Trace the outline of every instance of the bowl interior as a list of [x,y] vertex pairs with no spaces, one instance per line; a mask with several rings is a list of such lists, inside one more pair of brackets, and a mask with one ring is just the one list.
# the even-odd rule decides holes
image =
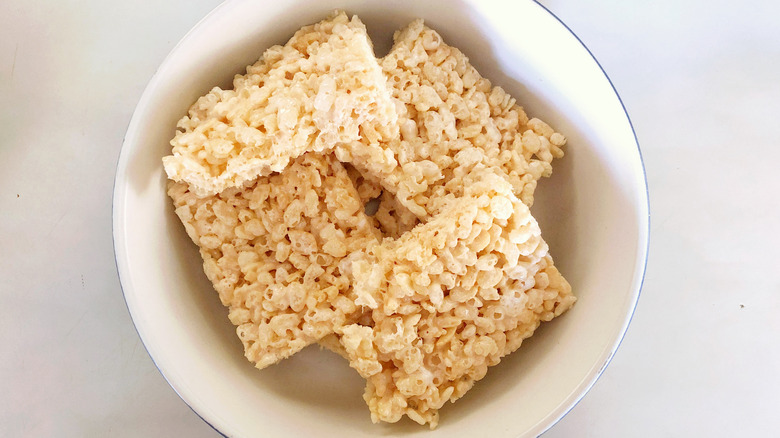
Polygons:
[[[427,436],[533,436],[545,431],[577,402],[607,365],[627,326],[639,293],[647,248],[647,195],[640,155],[630,123],[612,86],[591,55],[569,30],[534,2],[418,1],[345,1],[282,0],[267,2],[232,0],[219,7],[188,34],[163,63],[144,93],[128,130],[117,171],[114,205],[114,228],[117,263],[127,303],[140,336],[159,369],[182,398],[204,419],[227,436],[377,436],[398,434]],[[299,27],[318,21],[336,7],[359,15],[367,25],[379,57],[390,48],[393,32],[419,16],[441,33],[446,42],[461,49],[482,74],[511,93],[530,115],[542,118],[568,137],[565,158],[554,163],[554,177],[540,181],[533,209],[558,265],[580,300],[569,313],[541,327],[520,349],[499,364],[461,400],[442,409],[440,427],[432,432],[407,420],[393,425],[373,425],[362,397],[363,381],[339,356],[313,346],[275,366],[258,372],[243,356],[241,345],[214,290],[202,272],[200,256],[176,217],[165,193],[165,178],[160,159],[169,152],[176,122],[196,98],[216,85],[225,87],[269,46],[286,41]]]

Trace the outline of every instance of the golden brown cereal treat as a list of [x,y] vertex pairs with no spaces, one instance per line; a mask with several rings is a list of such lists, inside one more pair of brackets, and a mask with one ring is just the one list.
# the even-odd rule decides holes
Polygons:
[[171,183],[169,191],[178,215],[192,240],[200,247],[205,272],[217,291],[223,304],[229,307],[229,316],[244,346],[246,357],[260,368],[278,362],[344,325],[357,321],[361,314],[347,274],[351,266],[351,255],[378,240],[343,166],[332,157],[310,153],[297,158],[283,172],[259,179],[242,189],[228,189],[217,195],[199,199],[185,183]]
[[286,45],[270,47],[255,65],[249,66],[246,74],[235,76],[233,90],[216,88],[198,100],[190,109],[188,115],[179,121],[177,134],[172,141],[173,155],[163,158],[165,169],[170,179],[189,183],[193,191],[200,196],[215,194],[229,187],[239,187],[258,176],[280,171],[294,158],[308,151],[328,151],[339,143],[360,140],[369,143],[397,135],[397,116],[381,70],[374,56],[372,46],[362,22],[354,15],[351,19],[342,11],[327,19],[298,31]]
[[[544,267],[534,276],[535,286],[523,292],[515,285],[502,284],[496,287],[501,295],[511,297],[518,302],[515,315],[501,313],[502,308],[477,309],[478,315],[474,321],[463,321],[451,312],[440,319],[424,313],[420,320],[438,320],[434,325],[441,334],[439,340],[419,343],[425,348],[433,343],[433,353],[424,355],[418,372],[407,373],[404,369],[417,367],[421,362],[415,359],[411,361],[401,360],[397,367],[395,361],[386,363],[378,373],[368,378],[364,397],[370,408],[373,421],[392,421],[404,414],[420,424],[428,423],[434,429],[438,423],[438,411],[448,400],[453,402],[460,398],[479,380],[485,375],[488,367],[498,364],[503,357],[518,349],[524,339],[530,337],[542,322],[550,321],[570,308],[577,299],[571,294],[571,287],[552,264],[552,260],[547,255],[543,260]],[[353,359],[343,347],[334,351],[361,365],[364,370],[377,369],[368,348],[353,350]],[[517,320],[515,328],[502,333],[499,327],[503,321],[497,321],[495,331],[488,333],[492,328],[492,318],[499,318],[504,321]],[[418,322],[413,330],[426,332],[431,330],[431,323]],[[426,389],[409,390],[409,385],[418,385],[420,381],[427,385]],[[459,322],[466,325],[463,329],[443,326]],[[354,324],[344,330],[365,330],[364,326]],[[376,334],[375,328],[371,334],[358,339],[368,345],[369,336]],[[392,355],[411,355],[419,353],[401,352]],[[404,335],[405,328],[398,331],[400,337]],[[387,356],[379,354],[380,363]],[[407,396],[421,391],[421,395]],[[434,388],[437,382],[446,382]]]
[[565,138],[539,119],[529,119],[521,107],[500,87],[494,87],[470,65],[466,56],[456,48],[446,45],[439,34],[424,25],[422,20],[416,20],[394,35],[395,45],[381,63],[397,105],[401,138],[336,152],[342,161],[350,161],[363,172],[371,175],[397,196],[400,202],[421,219],[435,214],[428,201],[448,193],[444,186],[451,182],[450,187],[462,185],[456,182],[465,172],[462,167],[470,167],[477,163],[497,169],[512,184],[514,193],[527,205],[531,206],[537,179],[551,174],[551,161],[562,156]]
[[355,278],[356,303],[372,309],[372,325],[352,324],[338,330],[339,340],[352,366],[368,381],[365,396],[374,421],[397,422],[404,414],[419,423],[436,427],[439,408],[461,396],[505,355],[515,350],[544,321],[548,321],[567,310],[576,301],[569,286],[553,265],[537,224],[526,206],[515,197],[507,182],[484,176],[484,183],[467,188],[465,195],[447,204],[438,215],[395,240],[387,239],[368,248],[366,255],[353,261],[352,274]]

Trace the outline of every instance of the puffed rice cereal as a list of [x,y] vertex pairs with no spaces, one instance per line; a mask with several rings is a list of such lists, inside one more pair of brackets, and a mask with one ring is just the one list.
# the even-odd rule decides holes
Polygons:
[[246,75],[235,76],[233,89],[223,90],[217,87],[197,101],[177,125],[179,130],[172,141],[173,155],[164,158],[164,167],[170,179],[187,182],[195,193],[201,196],[216,194],[229,187],[237,187],[258,177],[283,170],[290,160],[308,151],[326,152],[341,143],[361,139],[368,143],[395,136],[397,128],[395,109],[363,23],[354,15],[350,20],[343,11],[327,19],[298,31],[286,45],[270,47],[257,63],[248,67]]
[[533,193],[540,178],[552,174],[552,159],[562,157],[565,137],[537,118],[529,119],[524,110],[500,87],[491,85],[490,81],[482,77],[459,49],[446,45],[438,33],[424,25],[423,20],[416,20],[393,36],[395,43],[389,54],[380,61],[396,102],[401,136],[384,141],[337,151],[340,160],[352,162],[360,171],[371,176],[396,196],[401,204],[421,219],[437,214],[430,202],[463,186],[459,180],[464,168],[478,163],[494,168],[512,184],[515,194],[529,206],[533,204]]
[[243,189],[228,189],[219,194],[203,198],[197,197],[186,183],[171,182],[169,191],[178,215],[190,237],[200,248],[206,274],[214,285],[223,304],[229,307],[229,316],[244,346],[246,357],[260,368],[278,362],[344,325],[357,320],[361,310],[355,303],[356,296],[347,274],[351,268],[351,259],[357,251],[378,239],[363,211],[354,188],[342,165],[330,156],[308,153],[298,158],[280,173],[258,179]]

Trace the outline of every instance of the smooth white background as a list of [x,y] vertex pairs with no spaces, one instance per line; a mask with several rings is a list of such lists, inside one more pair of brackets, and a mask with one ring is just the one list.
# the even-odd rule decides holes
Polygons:
[[[780,317],[780,171],[780,135],[777,119],[780,113],[780,4],[769,1],[740,6],[727,1],[639,2],[552,0],[541,2],[558,16],[585,42],[610,76],[633,119],[646,164],[651,204],[651,248],[645,284],[634,320],[616,357],[590,393],[544,437],[770,436],[780,431]],[[156,369],[135,332],[123,300],[114,262],[111,235],[111,200],[114,172],[124,131],[144,87],[160,62],[186,31],[220,2],[216,0],[180,1],[40,1],[4,0],[0,5],[0,436],[70,437],[219,436],[176,396]]]

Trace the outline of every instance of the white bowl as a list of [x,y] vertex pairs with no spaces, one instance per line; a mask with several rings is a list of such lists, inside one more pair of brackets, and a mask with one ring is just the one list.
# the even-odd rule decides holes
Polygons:
[[[488,436],[534,436],[542,433],[569,411],[593,384],[615,353],[636,305],[644,272],[648,238],[648,200],[641,156],[628,116],[605,73],[577,37],[547,10],[532,1],[506,2],[451,1],[285,0],[265,2],[234,0],[221,5],[205,18],[176,46],[149,83],[129,126],[118,165],[114,197],[114,235],[117,264],[127,304],[139,334],[153,360],[173,388],[193,410],[222,434],[238,437],[279,436],[383,436],[397,434],[433,437]],[[215,85],[226,86],[270,45],[284,42],[300,27],[320,20],[337,7],[359,15],[369,29],[379,57],[389,49],[393,31],[421,16],[449,42],[463,51],[482,74],[514,95],[530,114],[549,122],[569,138],[565,158],[554,163],[554,177],[540,181],[534,210],[557,263],[580,299],[571,311],[543,327],[517,351],[491,370],[463,399],[442,408],[440,427],[432,432],[407,420],[393,425],[373,425],[362,397],[363,380],[338,356],[313,346],[275,366],[259,371],[243,357],[241,344],[201,266],[200,258],[167,199],[161,157],[169,153],[175,124],[195,99]]]

